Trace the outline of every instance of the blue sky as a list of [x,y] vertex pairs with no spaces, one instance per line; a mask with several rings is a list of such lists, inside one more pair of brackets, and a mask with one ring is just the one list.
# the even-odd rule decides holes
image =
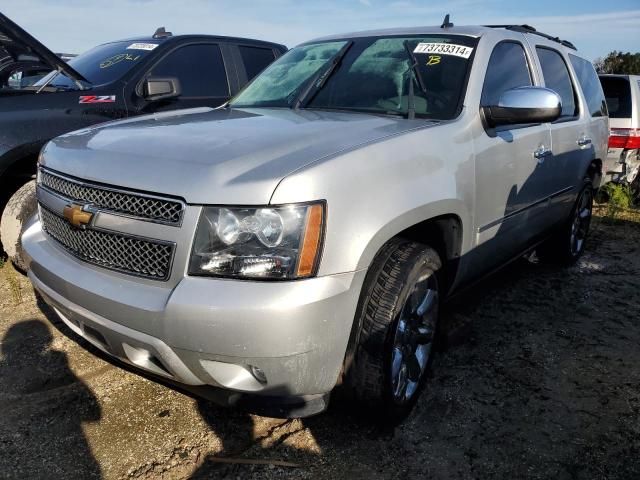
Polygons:
[[595,1],[591,0],[539,0],[535,1],[493,0],[451,0],[447,1],[389,0],[185,0],[181,2],[161,0],[0,0],[0,10],[53,50],[77,54],[102,42],[143,34],[150,34],[160,25],[175,33],[209,33],[252,37],[276,41],[290,46],[321,35],[382,27],[432,25],[440,23],[445,13],[450,13],[455,24],[526,23],[546,32],[572,41],[585,56],[591,59],[605,55],[612,50],[640,52],[640,0]]

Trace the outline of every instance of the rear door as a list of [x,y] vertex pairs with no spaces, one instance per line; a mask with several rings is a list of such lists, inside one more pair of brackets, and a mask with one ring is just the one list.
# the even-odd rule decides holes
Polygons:
[[544,86],[556,92],[562,100],[562,112],[560,118],[550,125],[551,134],[552,156],[548,157],[541,167],[545,172],[549,190],[549,220],[551,224],[565,220],[570,213],[576,193],[576,188],[580,186],[589,165],[594,158],[594,148],[589,129],[589,117],[586,111],[580,111],[578,91],[570,74],[567,60],[556,46],[536,42],[535,49],[538,59]]
[[[152,65],[138,84],[134,95],[138,113],[149,113],[159,111],[197,107],[217,107],[228,101],[231,95],[227,70],[228,59],[224,57],[221,44],[209,42],[198,42],[179,46],[171,50]],[[143,95],[142,84],[147,77],[170,77],[177,78],[181,87],[181,95],[176,98],[154,101],[147,101]]]
[[[477,247],[474,251],[475,270],[484,271],[501,264],[520,252],[545,230],[547,187],[545,173],[540,162],[545,161],[544,157],[536,158],[535,151],[548,151],[552,148],[548,124],[512,125],[486,130],[473,140],[476,153],[476,205]],[[505,40],[494,46],[486,71],[480,107],[497,105],[502,93],[512,88],[537,84],[537,74],[530,54],[523,42],[516,40]]]

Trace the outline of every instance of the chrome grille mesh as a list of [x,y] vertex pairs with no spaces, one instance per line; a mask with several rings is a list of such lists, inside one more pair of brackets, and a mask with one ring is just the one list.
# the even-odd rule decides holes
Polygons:
[[182,216],[183,206],[180,202],[134,194],[71,180],[52,174],[41,168],[40,173],[40,181],[42,185],[70,199],[92,204],[102,210],[125,214],[170,224],[179,224]]
[[96,230],[83,230],[72,227],[67,221],[41,206],[40,210],[42,226],[47,233],[73,255],[89,263],[130,274],[160,280],[165,280],[169,277],[174,250],[174,244],[162,243]]

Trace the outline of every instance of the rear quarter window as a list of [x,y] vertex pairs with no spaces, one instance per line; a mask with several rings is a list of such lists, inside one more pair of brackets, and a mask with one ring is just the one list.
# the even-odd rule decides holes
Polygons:
[[592,117],[607,116],[607,106],[605,100],[605,96],[599,79],[592,63],[575,55],[569,54],[570,61],[587,102],[587,106]]
[[627,77],[612,77],[602,76],[600,78],[609,112],[610,118],[631,118],[632,112],[631,85]]

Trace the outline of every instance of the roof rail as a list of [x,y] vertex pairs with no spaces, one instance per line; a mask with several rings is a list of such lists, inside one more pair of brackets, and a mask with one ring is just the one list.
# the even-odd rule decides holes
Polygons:
[[492,28],[502,28],[513,31],[523,33],[534,34],[545,38],[563,45],[574,50],[578,50],[571,42],[538,31],[533,27],[529,25],[524,24],[522,25],[484,25],[485,27]]

